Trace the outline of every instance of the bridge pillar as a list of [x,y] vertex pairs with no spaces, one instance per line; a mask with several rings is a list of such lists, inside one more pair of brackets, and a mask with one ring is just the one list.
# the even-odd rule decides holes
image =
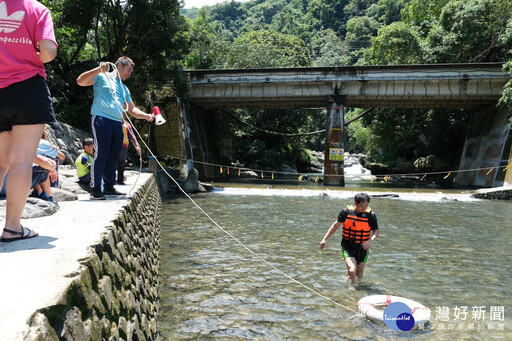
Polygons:
[[459,166],[459,170],[472,170],[468,171],[459,172],[456,178],[456,184],[462,186],[487,187],[495,187],[502,186],[512,180],[511,175],[508,171],[504,171],[504,167],[510,164],[512,155],[512,136],[508,121],[511,115],[510,111],[504,106],[497,107],[493,105],[475,109],[466,139]]
[[344,106],[345,100],[344,96],[335,95],[327,108],[326,136],[324,165],[324,185],[333,186],[345,186],[344,173],[344,140],[345,136],[344,125]]

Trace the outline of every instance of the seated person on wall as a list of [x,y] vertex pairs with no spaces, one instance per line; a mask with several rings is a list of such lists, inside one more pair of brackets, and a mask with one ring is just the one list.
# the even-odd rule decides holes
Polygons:
[[[48,186],[44,185],[42,187],[47,190],[50,195],[48,196],[50,200],[46,200],[53,203],[58,206],[57,202],[55,200],[51,194],[51,190],[49,184],[48,179],[55,179],[57,176],[55,169],[56,165],[55,161],[50,158],[41,155],[37,155],[34,160],[34,164],[32,168],[32,180],[30,188],[32,190],[35,186],[43,184],[46,180]],[[7,173],[2,187],[0,190],[0,196],[6,196],[6,191],[5,186],[8,173]],[[28,196],[28,192],[26,195]]]
[[39,155],[36,158],[35,163],[39,166],[33,167],[32,182],[31,188],[34,188],[30,196],[50,202],[58,206],[58,204],[52,194],[51,185],[51,181],[55,182],[58,178],[58,175],[56,169],[56,162],[51,158]]
[[[46,125],[44,130],[42,139],[43,139],[49,142],[50,143],[42,145],[40,142],[39,148],[54,149],[58,152],[57,156],[52,159],[56,162],[56,170],[57,176],[56,180],[50,182],[51,187],[59,188],[59,181],[58,177],[59,171],[59,165],[60,161],[65,159],[65,155],[61,152],[57,146],[50,142],[49,136],[49,132],[50,126]],[[37,189],[39,193],[42,190],[38,189]],[[45,155],[43,151],[43,153],[39,155]]]
[[[53,160],[58,157],[60,152],[50,142],[45,139],[45,135],[44,132],[37,149],[37,153],[32,169],[32,177],[31,188],[33,190],[29,196],[51,202],[56,205],[58,205],[51,191],[50,181],[56,181],[58,177],[56,170],[56,162]],[[3,187],[0,191],[0,195],[5,196],[5,190]],[[5,186],[6,180],[9,173],[8,171],[4,180],[4,188]]]
[[33,186],[33,190],[30,196],[54,203],[54,204],[58,205],[56,201],[52,195],[51,187],[57,187],[51,184],[58,184],[58,162],[65,158],[64,154],[59,151],[57,147],[48,141],[48,133],[46,129],[43,133],[43,137],[40,141],[37,151],[37,155],[44,156],[50,158],[55,161],[56,165],[55,174],[52,173],[49,177],[40,184]]
[[93,138],[85,138],[82,143],[84,151],[79,155],[75,161],[76,171],[77,169],[77,175],[79,179],[79,184],[80,186],[90,192],[91,170],[91,166],[93,162],[94,148]]

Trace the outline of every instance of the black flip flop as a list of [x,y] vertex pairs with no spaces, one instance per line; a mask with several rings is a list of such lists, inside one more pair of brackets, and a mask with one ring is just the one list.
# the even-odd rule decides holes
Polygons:
[[[20,225],[21,227],[21,231],[15,231],[8,229],[4,228],[3,230],[6,232],[17,235],[20,235],[20,237],[8,238],[2,238],[1,237],[0,242],[11,242],[19,240],[32,238],[38,236],[38,234],[32,235],[33,236],[30,235],[32,231],[31,230]],[[25,235],[25,231],[28,231],[28,234]]]

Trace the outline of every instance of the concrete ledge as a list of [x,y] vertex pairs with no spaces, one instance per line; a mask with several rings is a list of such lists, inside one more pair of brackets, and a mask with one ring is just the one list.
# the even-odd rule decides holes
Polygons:
[[80,195],[78,201],[60,202],[61,209],[55,215],[21,221],[23,225],[38,232],[40,237],[11,243],[0,243],[0,267],[2,271],[2,279],[0,283],[0,340],[65,340],[126,339],[150,339],[156,334],[158,258],[161,203],[156,183],[151,173],[127,178],[127,186],[118,186],[120,190],[130,192],[131,196],[111,197],[104,201],[89,200],[89,195]]

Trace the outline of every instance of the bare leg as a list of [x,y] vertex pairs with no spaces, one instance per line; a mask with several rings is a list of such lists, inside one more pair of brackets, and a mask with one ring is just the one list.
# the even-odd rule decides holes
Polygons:
[[362,263],[357,264],[356,269],[356,276],[357,276],[359,280],[363,278],[363,274],[365,265],[367,263],[363,262],[360,262]]
[[347,279],[351,285],[355,285],[356,269],[357,265],[354,257],[349,257],[345,259],[345,265],[346,263],[348,273],[347,274]]
[[43,190],[40,185],[35,185],[33,188],[33,190],[39,194],[43,191]]
[[[6,206],[6,215],[5,228],[15,231],[21,231],[20,219],[23,211],[30,188],[32,169],[32,164],[35,157],[38,144],[44,129],[44,124],[36,125],[22,125],[14,126],[11,132],[10,147],[8,153],[0,155],[8,155],[9,170],[9,175],[7,179],[6,188],[7,199]],[[3,231],[2,237],[11,238],[16,235]],[[3,145],[3,136],[0,140],[0,145]],[[32,231],[30,235],[37,235],[37,233]]]
[[11,138],[12,132],[8,131],[9,132],[1,132],[0,135],[0,186],[4,185],[3,184],[4,178],[9,168],[9,159],[8,157],[11,146]]
[[50,179],[48,177],[48,179],[39,185],[42,192],[46,193],[48,196],[52,196],[51,185]]

